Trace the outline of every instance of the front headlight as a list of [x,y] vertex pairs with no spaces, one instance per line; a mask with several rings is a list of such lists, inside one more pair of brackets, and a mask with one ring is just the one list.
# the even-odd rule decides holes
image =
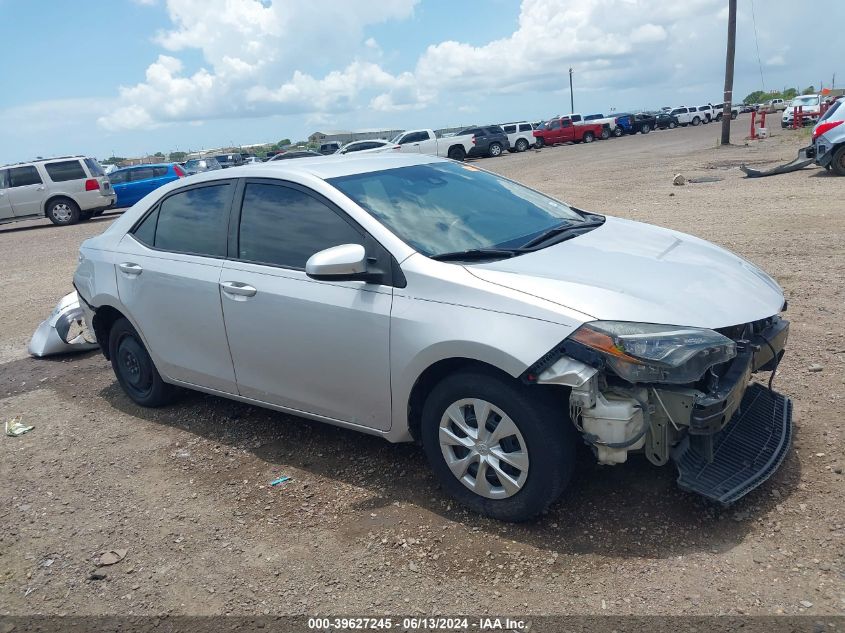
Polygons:
[[736,356],[736,344],[730,339],[712,330],[707,329],[614,321],[597,321],[583,324],[568,338],[601,354],[610,368],[622,378],[630,382],[656,382],[678,384],[690,383],[699,380],[709,367],[729,360]]

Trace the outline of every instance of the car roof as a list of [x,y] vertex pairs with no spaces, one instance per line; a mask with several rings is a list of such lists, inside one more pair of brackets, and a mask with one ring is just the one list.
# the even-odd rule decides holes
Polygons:
[[[68,156],[60,156],[45,158],[40,158],[32,160],[6,164],[4,165],[0,165],[0,168],[7,168],[54,161],[76,159],[80,159],[91,158],[84,155],[70,155]],[[96,159],[93,159],[96,163]]]
[[270,161],[257,164],[247,164],[220,171],[206,172],[192,178],[198,179],[194,182],[231,179],[235,177],[274,178],[285,178],[298,175],[307,175],[323,180],[350,175],[375,172],[389,169],[435,163],[447,163],[452,161],[432,155],[416,154],[372,153],[360,155],[353,154],[340,156],[336,155],[300,158],[295,160]]
[[136,168],[149,167],[168,167],[173,165],[176,163],[153,163],[149,164],[130,165],[114,171],[119,171]]

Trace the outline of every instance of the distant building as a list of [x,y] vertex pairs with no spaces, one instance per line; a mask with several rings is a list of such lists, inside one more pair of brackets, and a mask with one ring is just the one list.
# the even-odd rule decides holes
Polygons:
[[308,136],[308,142],[317,145],[328,142],[338,142],[343,144],[358,140],[381,139],[389,140],[405,130],[398,129],[388,130],[380,129],[364,129],[355,131],[339,130],[317,131]]

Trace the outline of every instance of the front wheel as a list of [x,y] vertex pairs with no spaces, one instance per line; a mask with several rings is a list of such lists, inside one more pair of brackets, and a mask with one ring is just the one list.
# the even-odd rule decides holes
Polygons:
[[738,114],[736,112],[732,112],[731,115],[731,119],[734,120],[737,118]]
[[670,129],[674,129],[677,125],[674,121],[670,121],[668,125],[669,130]]
[[603,128],[601,134],[600,138],[603,140],[607,140],[610,137],[611,133],[609,129],[607,128]]
[[640,132],[641,130],[641,134],[647,134],[650,132],[651,128],[649,124],[645,123],[641,126]]
[[618,126],[614,128],[612,132],[614,137],[620,138],[624,133],[624,129],[620,126]]
[[507,377],[485,372],[460,372],[446,378],[433,389],[424,405],[421,431],[423,447],[436,477],[447,492],[470,509],[494,518],[507,521],[526,521],[541,513],[556,500],[569,482],[575,458],[575,434],[563,408],[544,389],[520,384]]
[[536,148],[541,148],[544,146],[545,142],[543,138],[544,137],[536,137],[535,144]]
[[502,146],[498,143],[491,143],[488,149],[488,153],[490,157],[499,157],[502,153]]
[[582,136],[582,141],[585,143],[591,143],[594,141],[595,137],[593,133],[591,132],[587,132]]
[[162,379],[136,330],[126,318],[120,318],[112,325],[109,335],[109,350],[112,367],[118,381],[123,390],[136,404],[146,407],[159,407],[171,402],[176,392],[176,388],[166,383]]

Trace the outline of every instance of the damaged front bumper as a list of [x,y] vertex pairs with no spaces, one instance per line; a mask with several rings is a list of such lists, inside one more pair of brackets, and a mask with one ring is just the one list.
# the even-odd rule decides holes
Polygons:
[[80,303],[78,294],[74,291],[61,299],[48,318],[38,326],[29,344],[28,351],[32,356],[41,357],[56,354],[86,351],[95,349],[99,346],[86,324]]
[[718,368],[713,367],[695,385],[674,385],[661,383],[637,384],[621,381],[602,365],[592,366],[568,356],[561,356],[535,377],[537,383],[570,386],[570,417],[601,464],[623,464],[631,452],[643,453],[655,466],[674,461],[679,471],[678,486],[724,504],[731,503],[765,481],[782,464],[792,438],[791,402],[788,398],[757,384],[749,384],[751,375],[759,371],[774,371],[783,354],[789,331],[789,322],[779,317],[773,317],[742,331],[745,337],[736,336],[737,354],[731,361]]

